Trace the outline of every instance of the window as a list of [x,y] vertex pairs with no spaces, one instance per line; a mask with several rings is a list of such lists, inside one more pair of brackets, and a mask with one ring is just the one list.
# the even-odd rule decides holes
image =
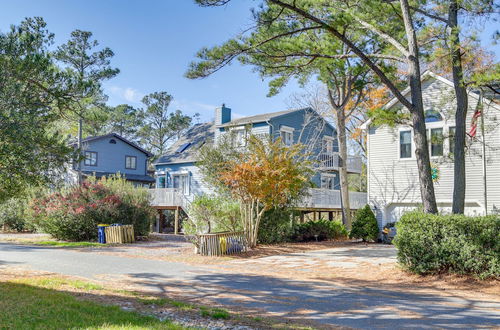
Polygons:
[[116,144],[117,143],[115,139],[112,139],[108,142],[111,144]]
[[236,129],[232,131],[233,137],[232,135],[232,140],[233,146],[237,147],[241,147],[246,145],[246,130],[244,129]]
[[434,129],[430,129],[430,142],[431,156],[443,156],[443,128],[432,128]]
[[125,168],[128,169],[136,169],[137,157],[135,156],[126,156],[125,159]]
[[441,121],[443,120],[441,115],[438,111],[434,110],[426,110],[425,113],[425,122],[436,122]]
[[85,154],[84,166],[97,166],[97,152],[86,151]]
[[400,131],[400,158],[411,158],[412,154],[411,139],[411,131]]
[[333,153],[334,151],[334,139],[330,137],[326,136],[323,139],[323,144],[324,144],[323,148],[324,152],[329,153]]
[[294,129],[292,127],[282,126],[280,130],[280,136],[282,140],[285,145],[289,146],[293,144],[293,131]]
[[449,146],[449,153],[452,154],[454,153],[454,148],[455,144],[454,140],[455,134],[455,127],[449,127]]
[[160,176],[162,177],[158,177],[158,188],[166,188],[166,177],[164,176]]
[[332,190],[336,189],[335,181],[336,175],[334,174],[321,174],[321,188],[323,189],[327,189]]
[[184,194],[187,195],[189,194],[189,175],[187,174],[183,174],[181,175],[173,175],[173,188],[177,189]]

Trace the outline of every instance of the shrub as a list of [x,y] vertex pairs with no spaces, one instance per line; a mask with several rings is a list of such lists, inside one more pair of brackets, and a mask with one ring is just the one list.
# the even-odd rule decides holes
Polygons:
[[149,196],[146,190],[133,187],[132,184],[119,177],[97,181],[90,180],[79,186],[72,187],[60,192],[56,192],[40,198],[34,199],[31,203],[34,222],[38,228],[58,239],[74,241],[95,240],[97,236],[97,225],[102,223],[107,224],[116,223],[133,225],[135,235],[140,236],[149,234],[150,222],[154,219],[155,212],[149,205]]
[[350,238],[360,238],[364,241],[374,241],[378,238],[379,232],[378,224],[376,218],[369,205],[366,205],[365,207],[357,211],[355,219],[352,225],[352,229],[350,233]]
[[26,205],[28,201],[24,198],[11,198],[0,205],[0,226],[8,230],[16,231],[20,232],[22,231],[29,230],[29,226],[26,220]]
[[325,240],[336,239],[347,237],[347,231],[342,223],[338,221],[330,221],[321,219],[317,221],[311,221],[304,223],[295,225],[292,237],[293,240],[298,241],[312,241],[317,239],[319,241]]
[[200,195],[195,197],[189,208],[188,213],[189,217],[184,225],[184,232],[187,234],[197,234],[223,232],[229,231],[234,232],[243,230],[241,220],[239,204],[233,200],[224,196],[212,195]]
[[275,244],[290,241],[293,233],[294,223],[293,224],[294,211],[287,208],[275,208],[265,212],[262,218],[258,234],[258,242],[262,244]]
[[445,272],[474,275],[482,278],[491,277],[500,277],[500,219],[499,215],[479,217],[469,217],[461,215],[433,215],[415,211],[406,213],[396,225],[397,233],[394,243],[398,249],[398,262],[407,269],[418,274],[436,273]]

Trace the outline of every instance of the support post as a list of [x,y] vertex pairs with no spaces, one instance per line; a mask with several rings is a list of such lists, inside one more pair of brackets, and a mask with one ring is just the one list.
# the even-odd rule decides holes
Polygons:
[[179,223],[179,207],[176,207],[175,212],[174,230],[174,234],[177,235],[178,235]]
[[483,95],[483,91],[481,88],[480,92],[479,99],[478,101],[481,113],[481,124],[482,146],[482,154],[483,186],[485,215],[487,215],[488,211],[487,190],[487,169],[486,148],[485,135],[484,118]]

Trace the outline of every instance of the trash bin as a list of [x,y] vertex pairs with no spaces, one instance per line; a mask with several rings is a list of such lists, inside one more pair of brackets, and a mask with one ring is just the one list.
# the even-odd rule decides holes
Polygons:
[[105,228],[109,225],[104,224],[100,224],[99,226],[98,224],[98,242],[102,244],[105,244],[106,242]]

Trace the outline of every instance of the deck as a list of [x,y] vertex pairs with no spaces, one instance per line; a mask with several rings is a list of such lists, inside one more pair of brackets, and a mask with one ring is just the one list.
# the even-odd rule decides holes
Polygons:
[[[338,171],[341,164],[341,159],[339,153],[335,152],[331,153],[321,153],[319,157],[319,171],[331,171],[333,170]],[[349,173],[360,174],[362,171],[362,158],[359,156],[348,156],[347,161],[347,172]]]
[[[304,199],[297,204],[297,208],[301,209],[322,210],[336,210],[341,209],[341,198],[340,191],[336,190],[318,189],[309,189],[309,194],[303,198]],[[158,209],[170,209],[174,210],[178,208],[187,209],[193,196],[186,196],[172,188],[158,188],[156,189],[150,189],[149,192],[151,196],[151,205]],[[350,205],[351,209],[359,209],[365,206],[367,202],[367,194],[363,192],[349,192]]]

